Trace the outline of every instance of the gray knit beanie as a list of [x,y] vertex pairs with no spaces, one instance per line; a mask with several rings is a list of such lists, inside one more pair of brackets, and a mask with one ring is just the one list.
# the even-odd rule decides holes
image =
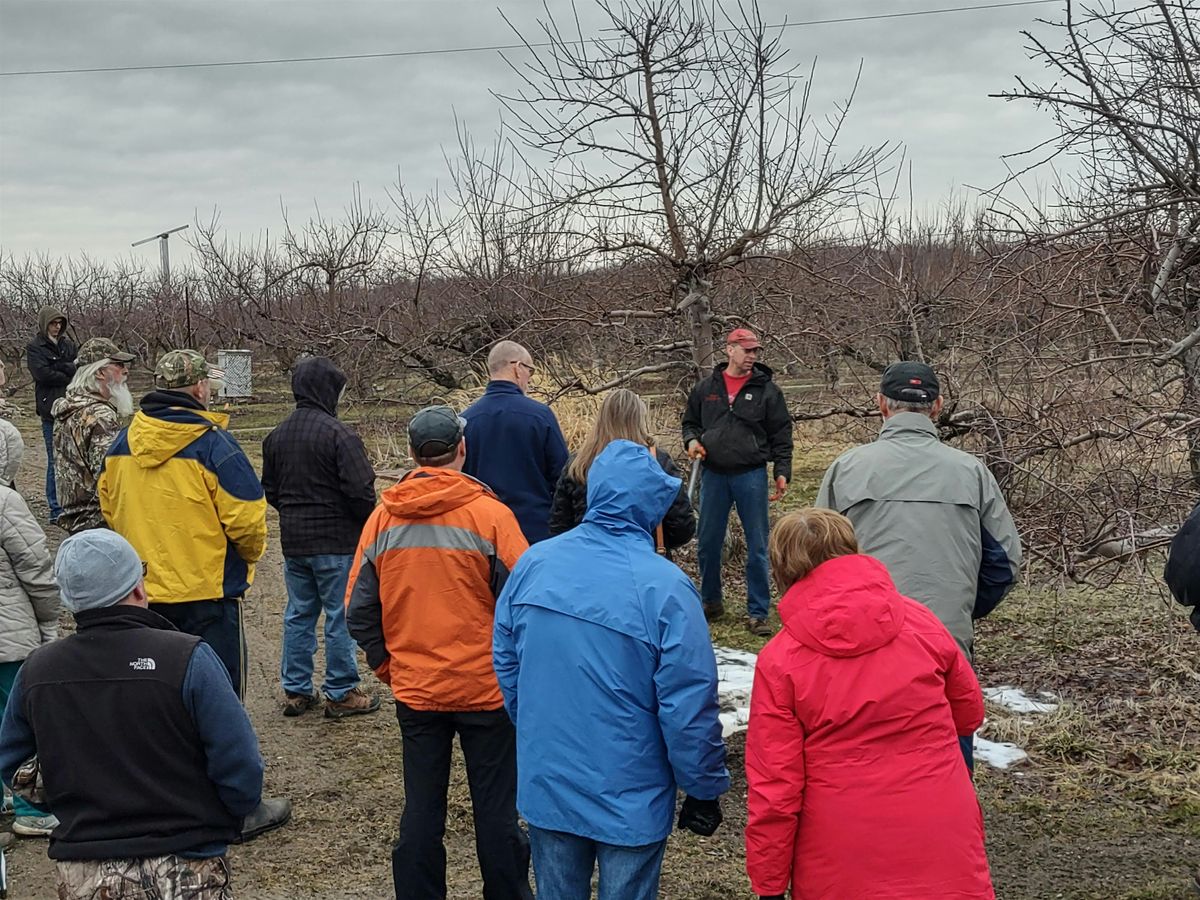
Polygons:
[[130,594],[142,578],[142,563],[134,549],[124,537],[110,530],[98,528],[80,532],[65,539],[60,546],[55,560],[54,571],[63,603],[73,612],[104,608],[115,604]]

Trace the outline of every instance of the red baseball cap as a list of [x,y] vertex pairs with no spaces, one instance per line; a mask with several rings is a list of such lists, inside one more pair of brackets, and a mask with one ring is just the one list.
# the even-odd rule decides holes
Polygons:
[[761,347],[760,343],[754,332],[749,329],[743,328],[736,328],[729,333],[726,344],[738,344],[744,349],[757,349]]

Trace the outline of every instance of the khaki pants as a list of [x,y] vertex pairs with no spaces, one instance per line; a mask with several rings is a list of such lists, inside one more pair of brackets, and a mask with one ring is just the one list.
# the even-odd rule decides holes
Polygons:
[[57,863],[57,900],[231,900],[234,896],[228,867],[224,857],[189,859],[169,855],[149,858],[88,861],[61,861]]

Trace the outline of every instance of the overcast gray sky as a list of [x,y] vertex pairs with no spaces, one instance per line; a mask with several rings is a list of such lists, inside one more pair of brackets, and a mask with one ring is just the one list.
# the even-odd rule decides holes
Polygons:
[[[219,211],[223,227],[234,236],[279,229],[281,202],[295,220],[308,217],[317,202],[325,212],[339,212],[358,182],[364,198],[384,204],[400,168],[410,190],[423,193],[444,177],[443,149],[453,149],[455,114],[485,143],[497,126],[500,106],[489,91],[512,90],[515,79],[497,52],[263,66],[0,78],[0,249],[7,253],[89,254],[105,260],[132,253],[149,264],[158,259],[154,244],[131,251],[129,242]],[[1038,17],[1059,19],[1062,8],[1054,4],[885,20],[788,28],[784,38],[794,63],[819,60],[813,96],[820,105],[843,97],[861,60],[863,76],[842,142],[845,147],[891,140],[906,145],[917,206],[933,208],[966,185],[991,185],[1004,176],[1000,155],[1029,147],[1053,134],[1049,118],[1031,107],[988,98],[987,94],[1013,86],[1015,73],[1033,73],[1020,32]],[[542,14],[542,3],[526,0],[252,0],[201,3],[172,0],[0,0],[0,71],[368,53],[511,43],[512,37],[497,8],[524,28]],[[763,17],[772,23],[966,5],[987,0],[836,0],[792,3],[762,0]],[[565,0],[551,0],[552,10],[570,13]]]

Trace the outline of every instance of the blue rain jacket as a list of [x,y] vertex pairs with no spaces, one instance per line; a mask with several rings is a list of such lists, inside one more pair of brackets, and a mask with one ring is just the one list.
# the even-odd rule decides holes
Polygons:
[[679,491],[680,480],[666,474],[646,447],[627,441],[613,441],[597,457],[588,473],[587,511],[581,525],[530,548],[519,560],[498,600],[495,619],[494,664],[507,709],[517,728],[518,808],[530,824],[620,846],[640,846],[664,840],[672,830],[677,787],[699,799],[714,799],[730,788],[718,708],[716,664],[698,593],[679,568],[655,552],[652,532]]

